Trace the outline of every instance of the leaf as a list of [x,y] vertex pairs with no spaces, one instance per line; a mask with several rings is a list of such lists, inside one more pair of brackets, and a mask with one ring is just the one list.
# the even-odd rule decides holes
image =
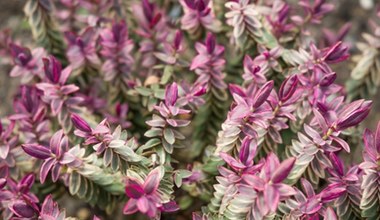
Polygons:
[[175,138],[173,130],[169,128],[164,128],[163,132],[165,140],[170,144],[172,144],[170,145],[174,144],[175,140]]
[[103,158],[104,166],[107,167],[108,167],[113,159],[113,150],[111,148],[107,148],[105,151]]
[[162,129],[157,128],[153,128],[144,133],[144,136],[149,137],[149,138],[154,137],[161,136],[162,134]]
[[83,177],[83,179],[81,178],[80,184],[81,183],[77,194],[80,198],[84,198],[88,189],[88,181],[86,181]]
[[158,98],[159,99],[164,100],[165,98],[165,90],[163,89],[155,89],[154,92],[154,97]]
[[161,78],[160,84],[165,85],[168,83],[171,78],[173,74],[173,66],[169,65],[166,65],[164,69],[163,76]]
[[190,177],[193,173],[191,171],[187,170],[179,170],[179,174],[182,178],[186,178]]
[[173,148],[175,147],[171,144],[170,144],[164,139],[163,141],[162,139],[162,144],[166,152],[169,152],[167,153],[172,154],[173,152]]
[[221,158],[215,156],[211,156],[207,161],[203,167],[203,171],[204,171],[211,174],[215,174],[215,175],[219,173],[217,168],[225,163]]
[[174,182],[177,187],[180,188],[182,184],[182,178],[179,173],[176,172],[174,175]]
[[141,95],[145,96],[149,96],[153,93],[152,92],[149,88],[143,87],[139,86],[141,87],[135,87],[135,90]]
[[165,151],[163,147],[158,147],[156,150],[157,154],[159,157],[160,164],[165,164],[166,159],[166,155]]
[[141,152],[148,149],[152,148],[160,144],[161,144],[161,140],[157,138],[153,138],[153,139],[148,140],[146,143],[139,148],[139,152]]
[[120,159],[118,155],[115,155],[112,160],[111,163],[111,167],[114,172],[118,171],[119,167],[119,165]]
[[159,52],[155,52],[154,55],[160,60],[166,63],[171,64],[175,64],[176,60],[176,58],[172,56],[170,56],[164,53]]
[[69,183],[69,190],[71,195],[74,195],[78,193],[81,183],[81,178],[79,174],[75,171],[73,171],[70,176]]

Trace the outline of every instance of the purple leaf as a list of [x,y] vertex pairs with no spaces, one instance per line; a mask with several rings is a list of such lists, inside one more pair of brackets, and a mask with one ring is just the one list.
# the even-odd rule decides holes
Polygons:
[[254,143],[252,139],[247,136],[243,139],[241,148],[239,154],[239,158],[242,163],[248,166],[249,164],[253,164],[253,159],[255,156],[257,147],[256,143]]
[[364,118],[369,114],[369,113],[372,103],[372,101],[367,101],[360,100],[353,102],[346,106],[344,111],[340,114],[341,118],[337,121],[336,128],[338,130],[343,130],[349,127],[354,126],[355,126],[365,119]]
[[346,190],[344,187],[340,187],[337,185],[329,185],[328,187],[321,191],[323,192],[320,193],[321,197],[321,200],[324,202],[330,202],[341,196]]
[[278,93],[279,99],[283,102],[287,101],[293,95],[297,88],[298,80],[298,79],[297,75],[293,75],[289,77],[282,83]]
[[335,153],[330,153],[330,159],[333,165],[333,168],[337,171],[340,176],[343,176],[344,174],[343,162],[340,159]]
[[28,218],[32,218],[36,213],[34,209],[25,203],[20,201],[16,201],[11,207],[10,205],[10,208],[15,215],[19,217]]
[[207,34],[207,35],[205,44],[207,49],[208,53],[211,54],[214,52],[216,44],[216,40],[214,35],[210,33]]
[[341,41],[339,41],[334,45],[324,54],[324,58],[323,59],[328,63],[335,63],[343,61],[349,58],[348,49],[348,47],[343,45]]
[[264,195],[265,203],[269,206],[269,210],[272,212],[274,212],[277,210],[278,202],[279,204],[280,195],[276,188],[272,185],[266,185],[265,189],[264,190]]
[[53,182],[55,182],[59,179],[61,172],[62,167],[59,163],[55,163],[57,164],[54,164],[51,170],[51,174]]
[[257,93],[257,95],[255,97],[255,103],[253,105],[254,108],[256,108],[262,105],[267,99],[273,88],[274,84],[274,82],[273,81],[269,81],[263,85]]
[[321,81],[320,80],[320,85],[323,86],[329,86],[336,80],[337,76],[338,75],[334,72],[332,73],[330,73],[324,76],[323,77]]
[[303,213],[308,214],[313,214],[317,212],[322,208],[322,204],[321,203],[316,197],[312,197],[305,203],[301,204],[300,209]]
[[180,209],[179,208],[179,207],[175,201],[172,200],[168,202],[163,204],[162,208],[164,212],[174,212]]
[[349,153],[350,152],[350,148],[347,142],[340,138],[339,137],[331,136],[331,140],[332,139],[347,152]]
[[78,129],[84,132],[91,132],[91,128],[87,122],[79,116],[75,114],[72,114],[71,117],[71,121],[72,121],[74,126]]
[[137,205],[136,202],[137,202],[136,200],[132,198],[131,200],[130,198],[124,207],[123,210],[123,214],[129,215],[134,213],[138,211]]
[[49,58],[43,58],[44,68],[46,77],[53,83],[56,84],[60,81],[62,67],[58,60],[55,57],[51,56],[47,57]]
[[54,217],[56,213],[55,212],[57,211],[58,207],[57,203],[54,202],[50,193],[45,199],[42,205],[41,214],[49,216]]
[[136,181],[131,179],[130,178],[127,182],[127,184],[125,190],[126,195],[131,198],[136,199],[140,198],[144,194],[144,190],[142,186]]
[[258,191],[263,191],[265,186],[265,181],[259,177],[255,175],[245,175],[244,177],[244,181],[250,185],[251,186]]
[[49,149],[48,148],[41,145],[35,144],[25,144],[23,145],[22,146],[23,150],[28,154],[33,157],[44,160],[50,157],[51,157],[51,153]]
[[247,166],[245,166],[237,161],[235,161],[237,160],[228,154],[224,152],[221,152],[220,155],[221,158],[230,166],[235,169],[243,169]]
[[281,163],[274,173],[271,179],[273,183],[278,183],[283,181],[289,174],[292,169],[294,164],[296,160],[294,157],[287,159]]
[[364,143],[365,147],[365,152],[369,155],[372,160],[376,160],[377,156],[377,152],[378,153],[375,147],[375,139],[373,134],[369,129],[365,129],[363,136]]
[[149,195],[150,194],[156,191],[159,185],[162,173],[161,174],[161,169],[158,167],[150,172],[145,181],[143,186],[145,193]]
[[174,43],[174,48],[177,50],[179,50],[181,45],[181,43],[183,39],[183,35],[182,31],[178,30],[177,30],[175,34]]
[[[149,202],[147,198],[146,197],[142,197],[138,199],[137,202],[137,206],[139,210],[143,213],[147,213],[147,212],[149,208]],[[153,217],[152,215],[151,217]]]
[[46,160],[42,165],[40,171],[40,182],[43,183],[44,183],[49,172],[55,163],[57,161],[53,158],[50,158]]
[[50,140],[50,146],[51,152],[58,156],[60,156],[61,148],[61,143],[64,133],[63,135],[63,130],[59,130],[54,134]]
[[165,104],[168,106],[174,106],[177,100],[178,96],[178,87],[176,83],[172,83],[172,84],[167,86],[166,88],[165,95]]
[[312,186],[309,181],[305,180],[307,179],[302,178],[301,180],[301,184],[303,189],[307,196],[307,197],[311,197],[315,196],[315,193]]

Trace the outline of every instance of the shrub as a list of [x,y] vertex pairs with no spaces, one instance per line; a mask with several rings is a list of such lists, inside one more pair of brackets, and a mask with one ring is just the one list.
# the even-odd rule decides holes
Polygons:
[[[3,219],[66,219],[65,207],[68,201],[80,200],[91,207],[91,219],[135,219],[145,216],[152,219],[191,218],[195,220],[218,219],[377,219],[380,215],[380,123],[376,131],[364,130],[360,125],[370,112],[372,101],[366,100],[376,93],[380,72],[380,27],[372,20],[373,33],[362,35],[366,42],[357,44],[361,52],[353,60],[352,74],[345,87],[336,83],[338,63],[348,63],[350,46],[343,40],[351,25],[346,23],[336,35],[320,25],[324,17],[334,9],[334,5],[323,0],[302,0],[295,4],[282,0],[265,1],[239,0],[224,1],[196,0],[165,1],[135,0],[27,0],[24,10],[34,42],[27,45],[23,36],[11,36],[9,29],[0,33],[0,52],[5,59],[1,66],[11,65],[10,77],[14,77],[20,84],[13,100],[13,112],[2,119],[0,125],[0,211]],[[364,146],[362,160],[355,157],[363,142]]]

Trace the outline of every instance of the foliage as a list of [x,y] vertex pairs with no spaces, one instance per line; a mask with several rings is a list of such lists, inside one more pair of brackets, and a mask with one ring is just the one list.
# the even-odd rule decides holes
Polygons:
[[363,133],[364,152],[360,163],[354,152],[362,149],[354,133],[362,133],[360,125],[370,112],[372,101],[366,99],[375,93],[380,83],[380,27],[372,20],[373,34],[363,34],[366,43],[358,43],[361,53],[352,60],[356,63],[346,89],[337,83],[336,63],[348,63],[350,48],[343,40],[351,25],[345,24],[337,35],[323,28],[324,38],[313,32],[321,29],[321,21],[334,9],[334,5],[324,0],[301,0],[296,5],[283,0],[262,1],[244,0],[218,1],[206,0],[125,1],[121,0],[27,0],[24,9],[34,41],[31,45],[12,37],[7,29],[0,34],[0,53],[11,62],[1,62],[2,68],[11,65],[9,75],[19,81],[20,85],[14,97],[13,112],[0,120],[0,212],[3,219],[67,219],[61,199],[79,200],[93,208],[93,219],[116,219],[116,214],[129,219],[138,219],[143,216],[153,219],[191,217],[195,220],[220,219],[378,219],[380,207],[379,192],[380,125],[375,133],[367,129]]

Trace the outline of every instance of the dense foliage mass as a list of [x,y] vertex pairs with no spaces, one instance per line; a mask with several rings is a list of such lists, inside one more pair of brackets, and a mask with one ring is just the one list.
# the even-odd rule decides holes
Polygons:
[[[140,0],[26,0],[24,11],[34,42],[25,44],[8,30],[0,33],[0,50],[3,68],[11,63],[9,75],[20,82],[13,100],[13,112],[0,120],[0,212],[3,219],[68,219],[65,204],[80,200],[92,208],[91,219],[183,219],[203,220],[222,219],[285,219],[289,220],[304,219],[380,219],[380,124],[376,131],[364,130],[360,124],[368,115],[372,104],[369,100],[380,84],[380,26],[376,24],[380,17],[380,9],[371,21],[374,33],[362,35],[366,43],[358,43],[361,53],[349,62],[349,46],[343,40],[351,26],[346,23],[338,33],[323,29],[320,24],[323,18],[334,9],[334,5],[324,0],[303,0],[293,3],[282,0]],[[336,83],[336,63],[355,63],[346,87]]]

